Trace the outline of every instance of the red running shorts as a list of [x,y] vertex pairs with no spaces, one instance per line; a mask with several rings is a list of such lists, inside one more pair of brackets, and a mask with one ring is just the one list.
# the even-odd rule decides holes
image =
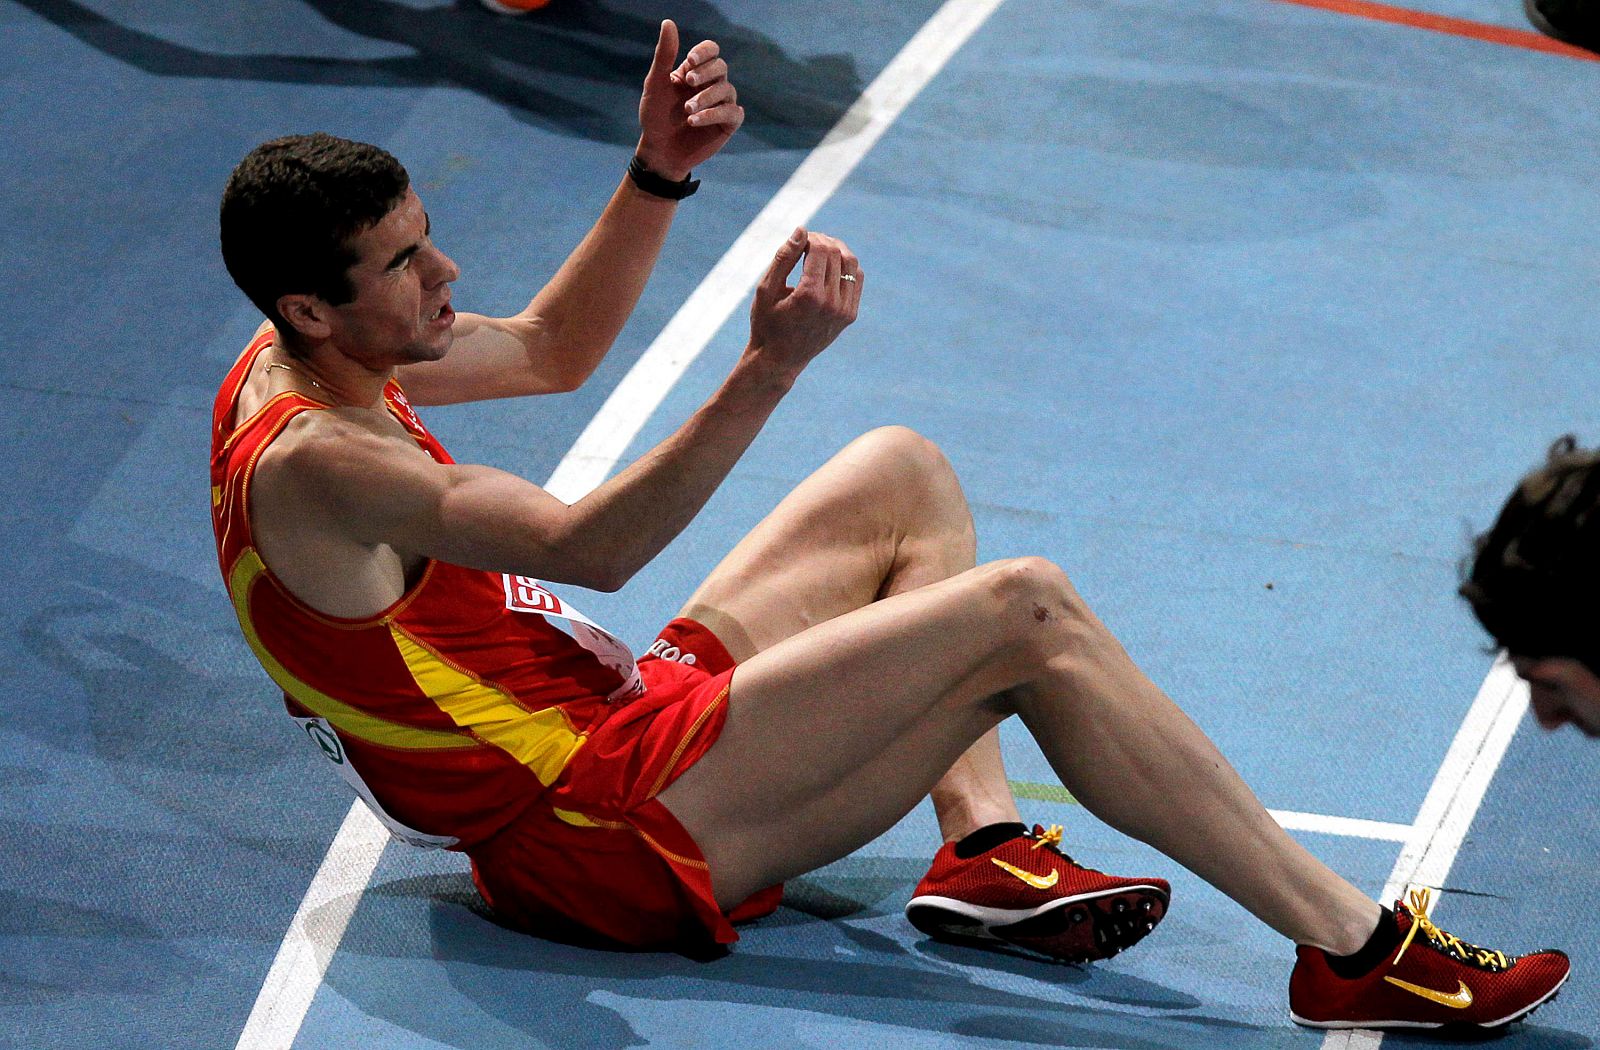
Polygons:
[[711,748],[725,723],[729,684],[735,664],[718,638],[694,620],[672,620],[639,663],[646,694],[620,708],[592,732],[547,794],[511,825],[470,851],[475,884],[500,921],[528,932],[568,940],[593,935],[636,949],[683,949],[707,943],[730,944],[739,939],[731,923],[768,915],[778,907],[782,885],[763,890],[725,914],[715,902],[708,865],[691,837],[656,796]]

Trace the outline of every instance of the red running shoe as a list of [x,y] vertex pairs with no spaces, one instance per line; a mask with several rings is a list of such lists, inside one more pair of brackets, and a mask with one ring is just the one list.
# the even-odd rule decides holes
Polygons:
[[1409,904],[1397,900],[1393,912],[1403,939],[1393,956],[1366,975],[1348,980],[1333,973],[1322,950],[1301,945],[1290,981],[1290,1017],[1299,1024],[1323,1028],[1433,1028],[1494,1029],[1524,1017],[1556,994],[1571,972],[1568,957],[1559,950],[1542,950],[1519,958],[1469,944],[1435,926],[1428,918],[1429,890],[1423,889],[1412,892]]
[[1047,830],[1036,824],[1031,834],[1020,835],[972,858],[958,858],[954,842],[943,845],[907,906],[905,914],[914,927],[936,939],[982,945],[1004,942],[1074,963],[1110,958],[1145,937],[1164,916],[1170,896],[1170,885],[1163,879],[1134,879],[1112,876],[1078,865],[1058,849],[1062,829],[1058,824]]

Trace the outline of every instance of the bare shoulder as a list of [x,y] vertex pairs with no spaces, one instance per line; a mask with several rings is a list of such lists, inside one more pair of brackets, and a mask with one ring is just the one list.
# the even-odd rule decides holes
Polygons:
[[263,456],[258,468],[261,481],[272,476],[279,482],[325,499],[352,496],[383,486],[384,479],[395,474],[409,474],[434,463],[389,416],[361,409],[327,409],[301,413],[291,420]]
[[302,601],[328,615],[358,617],[373,615],[399,598],[421,563],[400,522],[419,505],[426,506],[438,484],[439,467],[391,417],[386,421],[375,412],[355,409],[325,409],[297,414],[263,454],[251,484],[250,513],[254,540],[270,570]]

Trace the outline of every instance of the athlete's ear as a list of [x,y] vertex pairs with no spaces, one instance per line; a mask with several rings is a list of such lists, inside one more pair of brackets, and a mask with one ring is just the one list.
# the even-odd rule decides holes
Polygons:
[[297,293],[280,296],[276,303],[279,313],[303,340],[310,342],[319,342],[326,339],[332,334],[331,317],[331,308],[322,298],[313,294]]

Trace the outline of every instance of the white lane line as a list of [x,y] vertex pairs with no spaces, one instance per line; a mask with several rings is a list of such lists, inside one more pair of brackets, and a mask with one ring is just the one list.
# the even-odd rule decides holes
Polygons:
[[1314,832],[1350,837],[1406,843],[1414,832],[1414,826],[1364,819],[1269,809],[1269,813],[1284,829]]
[[359,800],[352,805],[289,926],[238,1042],[238,1050],[286,1050],[292,1045],[327,968],[388,841],[388,831]]
[[1384,890],[1385,901],[1399,897],[1403,891],[1416,887],[1440,888],[1446,879],[1490,783],[1529,705],[1528,688],[1502,655],[1491,668],[1420,809],[1413,834],[1402,851]]
[[[1529,705],[1528,689],[1503,655],[1492,666],[1450,748],[1419,811],[1418,816],[1380,897],[1386,905],[1415,888],[1442,888],[1489,785]],[[1382,1044],[1382,1033],[1363,1030],[1331,1032],[1323,1042],[1323,1050],[1374,1050]]]
[[[815,214],[909,103],[1004,0],[948,0],[888,65],[738,239],[627,374],[554,471],[545,487],[560,499],[575,500],[603,480],[668,392],[752,288],[787,235]],[[351,808],[290,925],[238,1041],[235,1050],[289,1050],[380,858],[387,833],[359,800]]]

